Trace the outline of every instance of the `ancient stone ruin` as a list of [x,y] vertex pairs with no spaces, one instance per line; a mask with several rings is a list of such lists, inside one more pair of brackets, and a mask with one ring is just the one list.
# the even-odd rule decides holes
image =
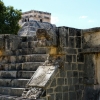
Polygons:
[[64,27],[56,27],[56,26],[46,22],[30,21],[29,22],[25,22],[20,30],[19,29],[18,35],[12,35],[6,34],[4,35],[0,35],[0,100],[99,100],[100,98],[100,78],[99,80],[100,74],[100,38],[99,40],[100,34],[100,28],[96,28],[88,29],[85,30],[72,28],[63,26]]

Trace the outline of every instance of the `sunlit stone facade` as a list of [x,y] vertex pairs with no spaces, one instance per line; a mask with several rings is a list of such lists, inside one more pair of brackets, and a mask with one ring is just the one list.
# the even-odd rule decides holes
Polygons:
[[20,25],[25,22],[32,20],[43,22],[49,22],[50,24],[51,20],[51,13],[40,11],[35,10],[31,10],[31,11],[24,12],[22,13],[22,17],[20,21],[19,22]]

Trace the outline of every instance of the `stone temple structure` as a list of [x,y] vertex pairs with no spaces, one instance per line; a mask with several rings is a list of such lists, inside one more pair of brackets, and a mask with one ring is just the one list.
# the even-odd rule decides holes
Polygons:
[[100,52],[100,28],[93,28],[84,30],[68,27],[62,26],[64,27],[57,27],[47,22],[40,22],[36,21],[32,20],[34,21],[30,21],[23,23],[22,28],[19,30],[18,35],[12,35],[8,34],[0,35],[0,100],[99,100],[100,98],[100,56],[99,58]]
[[56,28],[56,26],[47,22],[43,22],[32,20],[30,21],[29,21],[25,23],[23,23],[23,25],[21,29],[19,30],[18,35],[21,36],[33,36],[37,34],[35,34],[38,29],[45,29],[46,31],[50,31],[48,32],[54,34],[54,32]]
[[22,17],[20,21],[19,22],[20,25],[22,25],[22,23],[32,20],[43,22],[47,22],[50,23],[51,21],[51,13],[40,11],[34,10],[30,10],[32,11],[29,11],[22,13]]

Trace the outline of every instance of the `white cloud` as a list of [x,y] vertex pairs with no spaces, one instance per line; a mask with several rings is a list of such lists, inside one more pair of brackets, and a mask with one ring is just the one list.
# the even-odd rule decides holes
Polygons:
[[81,16],[78,18],[85,19],[89,16]]
[[54,24],[58,23],[59,21],[58,17],[56,17],[52,16],[51,19],[51,23]]
[[89,23],[93,23],[95,21],[93,20],[88,20]]

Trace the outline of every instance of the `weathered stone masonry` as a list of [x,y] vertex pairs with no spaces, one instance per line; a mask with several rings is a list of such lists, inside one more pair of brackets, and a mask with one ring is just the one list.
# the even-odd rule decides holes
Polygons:
[[84,82],[85,86],[84,93],[84,100],[99,100],[100,98],[100,28],[95,28],[91,29],[85,30],[83,32],[83,38],[84,36],[83,41],[84,39],[82,52],[84,55],[85,60],[84,63]]
[[57,32],[59,35],[60,44],[62,45],[65,55],[65,60],[64,67],[61,69],[60,69],[58,73],[46,91],[47,95],[50,95],[50,100],[74,100],[72,99],[77,100],[82,100],[84,86],[83,83],[83,71],[84,59],[83,55],[78,52],[81,52],[82,46],[82,30],[72,28],[64,27],[58,27],[57,30]]
[[[97,28],[89,30],[82,30],[73,28],[65,27],[57,27],[56,30],[57,38],[57,42],[59,46],[59,50],[63,51],[63,53],[62,57],[64,62],[64,66],[58,70],[58,71],[55,77],[50,81],[48,86],[45,90],[45,92],[41,98],[44,100],[98,100],[99,96],[99,87],[100,89],[99,83],[100,85],[99,73],[100,67],[99,69],[100,63],[100,59],[99,55],[100,49],[99,51],[100,42],[99,38],[100,30],[99,28]],[[35,43],[36,43],[37,38],[35,36],[27,37],[29,36],[20,37],[22,36],[6,35],[1,35],[0,38],[0,66],[1,64],[0,69],[1,69],[0,73],[0,78],[2,79],[0,82],[0,90],[1,88],[0,95],[1,100],[7,100],[8,97],[2,95],[10,95],[11,99],[8,100],[16,100],[22,93],[28,80],[26,82],[26,78],[30,79],[34,72],[32,72],[33,70],[36,71],[36,70],[46,59],[48,55],[48,48],[44,47],[36,47]],[[15,81],[13,80],[19,78],[25,78],[23,82]],[[4,80],[11,77],[12,83]],[[29,71],[28,74],[23,73],[23,71]],[[9,91],[8,87],[14,88],[14,89]],[[19,88],[20,86],[19,93],[15,88]],[[14,74],[10,73],[11,70],[15,72]],[[7,75],[2,73],[6,71]],[[18,97],[13,97],[16,96]]]

